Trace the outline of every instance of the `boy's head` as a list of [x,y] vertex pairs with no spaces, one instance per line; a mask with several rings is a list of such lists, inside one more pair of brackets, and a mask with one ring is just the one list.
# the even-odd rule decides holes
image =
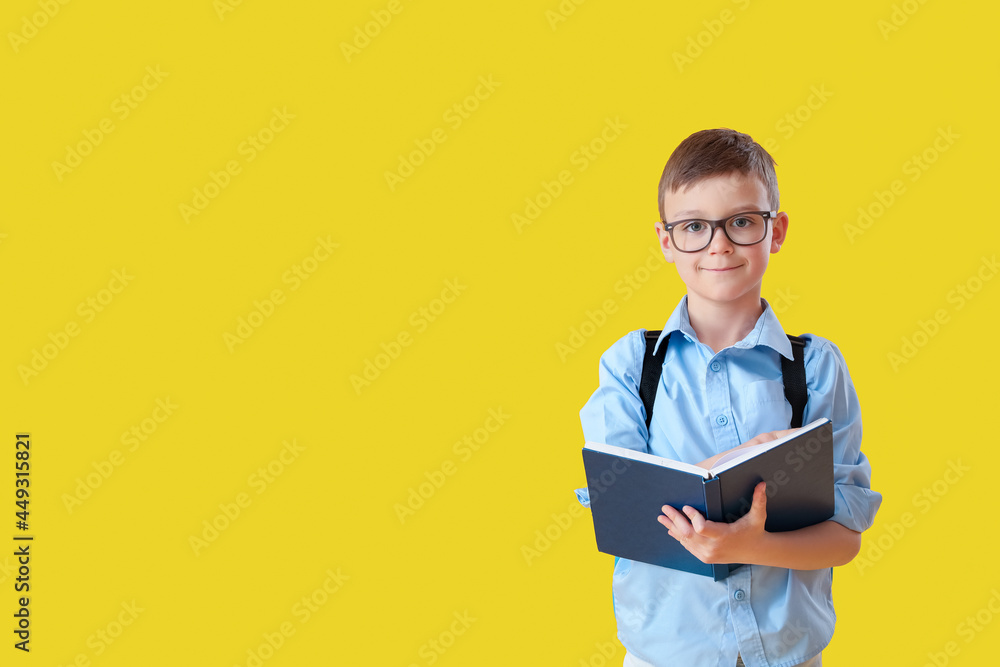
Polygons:
[[779,207],[779,194],[773,158],[748,135],[729,129],[722,128],[698,131],[680,143],[670,156],[660,179],[658,198],[660,216],[665,222],[664,200],[667,195],[688,187],[708,177],[736,173],[755,178],[763,184],[767,193],[770,210],[778,211]]
[[778,211],[778,194],[773,158],[748,136],[728,129],[699,131],[685,139],[671,155],[661,177],[659,205],[661,216],[655,227],[665,259],[675,265],[687,288],[690,308],[693,302],[759,309],[761,284],[770,254],[778,252],[787,235],[788,215]]

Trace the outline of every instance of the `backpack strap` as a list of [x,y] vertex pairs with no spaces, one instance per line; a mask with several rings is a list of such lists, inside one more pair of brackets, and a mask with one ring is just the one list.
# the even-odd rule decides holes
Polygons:
[[646,415],[645,421],[647,430],[647,435],[651,423],[653,404],[665,357],[669,336],[665,338],[655,356],[653,352],[656,342],[662,330],[645,331],[645,340],[646,344],[642,367],[641,379],[639,389],[639,394],[645,409]]
[[804,411],[808,398],[804,361],[805,339],[797,336],[788,335],[789,341],[792,345],[793,357],[792,361],[781,355],[781,362],[785,396],[792,408],[791,428],[798,428],[802,426]]
[[[804,360],[805,339],[797,336],[787,335],[793,349],[793,360],[780,355],[785,397],[792,407],[791,428],[798,428],[802,426],[805,406],[808,400]],[[642,372],[639,389],[639,394],[645,409],[647,433],[650,427],[657,386],[659,382],[669,337],[665,338],[656,354],[652,352],[662,330],[644,332],[646,346],[643,359]]]

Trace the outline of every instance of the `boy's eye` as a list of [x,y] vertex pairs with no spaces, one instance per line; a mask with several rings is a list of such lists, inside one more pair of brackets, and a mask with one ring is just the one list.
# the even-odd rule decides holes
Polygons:
[[755,223],[753,220],[747,217],[739,217],[731,220],[731,226],[739,228],[743,228],[751,226]]
[[689,233],[699,233],[703,231],[706,227],[705,223],[696,220],[685,223],[681,225],[681,231]]

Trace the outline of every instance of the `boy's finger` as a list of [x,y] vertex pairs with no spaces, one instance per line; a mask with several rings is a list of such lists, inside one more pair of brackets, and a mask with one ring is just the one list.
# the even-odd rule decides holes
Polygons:
[[693,521],[696,517],[703,518],[700,512],[696,509],[692,507],[685,505],[683,508],[683,512],[689,519]]
[[684,511],[690,520],[693,530],[700,534],[705,530],[706,522],[703,516],[696,509],[685,506]]
[[664,510],[666,517],[671,523],[671,529],[674,530],[679,539],[691,535],[693,531],[690,523],[685,516],[685,515],[674,508],[665,505]]
[[669,505],[664,505],[661,509],[664,515],[665,515],[672,520],[683,520],[683,515],[675,508]]

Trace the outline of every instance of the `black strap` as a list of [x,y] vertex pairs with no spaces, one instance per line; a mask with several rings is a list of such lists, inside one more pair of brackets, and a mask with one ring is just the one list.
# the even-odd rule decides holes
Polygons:
[[798,428],[802,426],[804,411],[808,398],[804,362],[805,339],[796,336],[788,335],[788,339],[792,345],[793,361],[781,355],[781,362],[785,396],[792,408],[791,428]]
[[652,353],[661,331],[645,331],[645,351],[643,360],[641,380],[639,388],[639,394],[645,409],[646,414],[645,421],[648,434],[652,416],[652,410],[657,387],[665,358],[669,336],[666,337],[655,355]]
[[[792,361],[780,354],[785,396],[792,408],[791,428],[801,427],[804,414],[804,409],[808,399],[804,361],[805,338],[787,335],[792,346],[793,356]],[[645,409],[647,434],[650,426],[656,391],[662,370],[669,336],[665,338],[654,357],[653,349],[661,331],[645,331],[646,346],[639,389],[639,394]]]

